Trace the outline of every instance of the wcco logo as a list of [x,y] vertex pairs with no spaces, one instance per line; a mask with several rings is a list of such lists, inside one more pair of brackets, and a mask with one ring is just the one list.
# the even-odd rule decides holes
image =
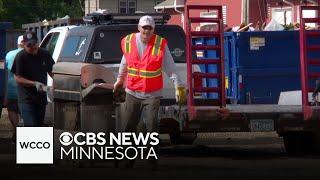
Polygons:
[[51,145],[50,144],[49,142],[21,142],[19,143],[21,148],[24,149],[29,149],[27,148],[36,149],[49,149]]
[[16,147],[17,151],[16,156],[16,163],[19,164],[53,164],[53,128],[51,127],[17,127],[17,140]]

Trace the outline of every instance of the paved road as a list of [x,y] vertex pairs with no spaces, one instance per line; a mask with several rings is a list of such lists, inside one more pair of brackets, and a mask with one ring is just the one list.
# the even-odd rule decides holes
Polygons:
[[159,171],[152,172],[146,162],[138,161],[134,169],[114,168],[111,162],[100,164],[85,164],[80,167],[70,163],[69,164],[48,166],[48,165],[27,166],[15,165],[15,145],[11,144],[9,138],[12,132],[9,123],[2,120],[0,123],[0,179],[7,179],[76,179],[88,179],[86,180],[100,179],[102,174],[103,179],[121,179],[119,177],[152,179],[223,179],[236,179],[240,178],[260,180],[261,179],[273,179],[277,178],[286,179],[319,179],[320,175],[320,156],[309,156],[291,157],[286,154],[282,141],[275,132],[267,133],[228,133],[200,134],[199,137],[192,146],[163,146],[161,150]]

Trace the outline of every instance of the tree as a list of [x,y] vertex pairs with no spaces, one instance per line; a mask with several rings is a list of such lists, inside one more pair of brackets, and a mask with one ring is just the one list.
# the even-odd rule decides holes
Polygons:
[[36,22],[41,21],[45,19],[52,20],[63,17],[68,14],[72,18],[81,18],[84,14],[82,6],[85,0],[31,0],[33,1],[27,0],[0,0],[0,21],[10,21],[14,23],[15,28],[21,28],[21,24]]

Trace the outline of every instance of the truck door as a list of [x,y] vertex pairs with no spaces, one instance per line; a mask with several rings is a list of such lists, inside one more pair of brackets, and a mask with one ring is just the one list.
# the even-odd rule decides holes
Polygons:
[[[57,48],[56,48],[58,43],[57,43],[60,36],[60,32],[52,32],[47,34],[41,43],[40,47],[45,49],[48,50],[55,62],[57,62],[57,54],[59,54],[55,52],[57,52]],[[52,79],[48,74],[47,77],[47,86],[52,86]],[[48,99],[51,103],[51,97],[48,92]]]

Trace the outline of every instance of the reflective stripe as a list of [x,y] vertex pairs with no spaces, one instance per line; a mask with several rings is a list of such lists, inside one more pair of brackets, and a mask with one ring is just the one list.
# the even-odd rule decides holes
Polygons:
[[157,77],[161,75],[162,73],[162,69],[161,68],[156,71],[142,71],[141,69],[140,76],[140,77],[149,78]]
[[157,77],[161,75],[162,75],[162,70],[160,67],[158,70],[154,71],[148,71],[142,70],[138,71],[140,70],[133,68],[129,68],[128,66],[128,75],[131,76],[138,76],[144,78],[152,78]]
[[157,55],[159,56],[161,51],[160,52],[160,47],[161,47],[163,42],[163,38],[161,38],[160,44]]
[[139,74],[138,73],[138,69],[133,68],[129,68],[128,66],[128,75],[133,76],[138,76]]
[[160,53],[160,49],[162,41],[163,43],[163,38],[157,35],[156,36],[156,37],[154,45],[152,50],[152,54],[153,56],[161,54]]
[[131,35],[126,36],[125,43],[125,53],[130,53],[131,51],[131,41],[133,34],[129,34]]
[[128,70],[138,71],[138,69],[130,67],[128,67]]

